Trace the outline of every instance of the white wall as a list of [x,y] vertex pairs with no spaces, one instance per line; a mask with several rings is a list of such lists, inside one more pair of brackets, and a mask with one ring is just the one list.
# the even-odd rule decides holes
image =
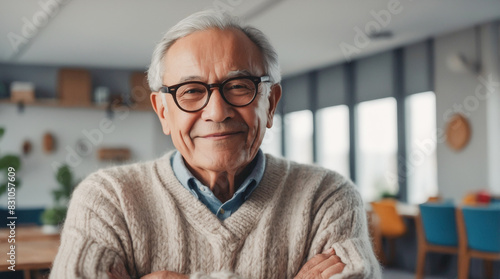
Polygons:
[[485,39],[485,43],[483,44],[484,62],[484,73],[490,73],[494,76],[497,76],[495,80],[496,84],[490,84],[490,88],[492,92],[487,101],[488,132],[487,137],[488,141],[489,171],[490,188],[493,193],[500,195],[500,24],[496,23],[487,25],[482,29],[482,35]]
[[[440,194],[446,198],[461,199],[466,192],[483,189],[496,189],[496,174],[492,176],[492,172],[498,172],[500,166],[494,156],[498,157],[498,150],[494,150],[492,146],[498,144],[498,126],[499,120],[496,116],[500,107],[497,100],[499,92],[497,88],[487,97],[487,88],[484,81],[490,74],[495,81],[499,81],[498,68],[498,61],[491,59],[492,53],[499,50],[492,48],[493,38],[488,30],[495,27],[491,24],[487,24],[477,29],[472,27],[461,31],[435,38],[435,81],[437,121],[437,129],[445,129],[447,121],[451,115],[450,113],[460,112],[468,117],[472,130],[472,134],[469,144],[461,151],[453,151],[444,142],[437,145],[438,172],[438,183]],[[468,72],[462,72],[458,73],[451,70],[447,61],[448,57],[455,53],[460,53],[466,56],[469,61],[478,61],[482,63],[482,72],[478,75]],[[481,52],[477,52],[477,48],[481,48]],[[478,53],[482,57],[477,57]]]
[[[0,141],[0,155],[11,153],[21,154],[22,143],[25,139],[31,141],[33,148],[30,154],[22,157],[22,167],[16,176],[22,180],[21,188],[16,193],[17,208],[26,208],[52,206],[53,198],[50,191],[57,186],[53,165],[66,162],[72,167],[75,177],[82,179],[90,173],[100,168],[111,164],[98,161],[96,157],[96,152],[99,147],[129,147],[132,152],[131,162],[148,160],[159,157],[167,151],[173,148],[170,138],[163,134],[158,120],[154,112],[130,111],[125,108],[115,114],[112,120],[107,120],[105,111],[96,109],[35,107],[27,106],[22,114],[17,111],[17,107],[7,104],[0,104],[0,127],[6,127],[6,133]],[[42,150],[42,139],[45,132],[50,132],[55,136],[57,148],[53,154],[45,154]],[[75,146],[78,139],[83,139],[91,151],[87,154],[77,153]],[[6,208],[7,198],[4,194],[0,199],[0,205]]]

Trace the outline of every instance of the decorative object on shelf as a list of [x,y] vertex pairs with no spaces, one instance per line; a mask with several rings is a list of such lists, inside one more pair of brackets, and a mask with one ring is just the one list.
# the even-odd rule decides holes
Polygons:
[[120,107],[124,105],[124,101],[122,96],[120,95],[112,95],[108,104],[106,107],[106,114],[108,119],[113,119],[115,109]]
[[471,133],[471,129],[468,120],[461,114],[455,114],[449,119],[446,129],[446,141],[449,147],[456,151],[462,150],[468,143],[470,139]]
[[34,103],[35,101],[35,93],[34,84],[31,82],[27,82],[16,81],[12,82],[10,87],[11,101],[15,103],[24,103],[22,104],[30,103]]
[[81,69],[70,69],[66,68],[59,71],[59,75],[58,80],[59,84],[58,91],[60,99],[61,105],[70,106],[91,106],[91,76],[89,71]]
[[122,96],[118,94],[114,94],[116,95],[111,95],[110,100],[110,105],[114,108],[115,108],[124,104],[124,100]]
[[153,109],[150,101],[150,95],[151,91],[148,84],[146,74],[143,72],[134,72],[130,78],[130,82],[132,107],[138,109],[144,109],[142,110]]
[[98,105],[102,104],[106,104],[109,102],[110,98],[110,91],[108,87],[100,86],[94,90],[94,96],[95,104],[99,104]]
[[86,142],[89,142],[84,139],[78,139],[75,145],[76,152],[79,154],[84,154],[88,155],[91,150],[91,148],[89,148]]
[[32,149],[32,145],[30,141],[29,140],[25,140],[23,143],[22,147],[23,153],[23,155],[29,155],[27,154],[31,153]]
[[73,176],[71,170],[68,165],[62,165],[58,170],[56,174],[56,179],[59,184],[59,188],[52,192],[54,199],[55,206],[45,209],[41,216],[41,220],[44,225],[42,229],[44,233],[59,233],[60,225],[64,220],[66,216],[68,203],[71,195],[77,183],[73,181]]
[[[21,184],[19,176],[8,176],[9,172],[12,173],[17,173],[21,167],[21,160],[19,156],[11,154],[7,154],[0,157],[0,173],[5,174],[0,176],[4,181],[0,181],[0,196],[2,196],[7,190],[8,183],[14,183],[16,191],[18,190]],[[0,127],[0,138],[2,138],[5,132],[4,128]],[[9,181],[9,177],[14,177],[14,181]]]
[[131,156],[131,152],[129,148],[100,148],[98,151],[98,159],[101,161],[113,161],[120,162],[129,160]]
[[50,133],[48,132],[44,134],[43,138],[43,142],[42,147],[43,145],[43,151],[48,154],[51,153],[55,150],[55,139],[53,135]]

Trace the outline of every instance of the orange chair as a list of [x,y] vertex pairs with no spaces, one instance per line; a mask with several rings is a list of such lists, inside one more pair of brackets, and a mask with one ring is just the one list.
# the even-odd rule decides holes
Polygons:
[[476,198],[476,194],[474,193],[469,193],[465,195],[462,200],[462,204],[468,206],[475,206],[477,203]]
[[379,256],[382,263],[386,265],[390,264],[393,262],[395,254],[395,239],[402,236],[407,232],[407,228],[401,216],[398,214],[396,206],[397,202],[396,200],[388,199],[370,203],[373,210],[378,217],[379,221],[379,225],[380,231],[381,236],[387,239],[389,246],[389,260],[385,255],[382,248]]
[[430,196],[429,198],[428,196],[427,203],[433,203],[431,202],[438,203],[443,201],[442,197],[438,196]]

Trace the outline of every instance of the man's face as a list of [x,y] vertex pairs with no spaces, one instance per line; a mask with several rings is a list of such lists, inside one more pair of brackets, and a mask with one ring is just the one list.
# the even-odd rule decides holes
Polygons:
[[[174,145],[181,153],[189,166],[196,171],[239,172],[254,158],[261,144],[266,127],[272,127],[272,120],[277,103],[281,95],[281,89],[278,85],[273,86],[269,95],[265,94],[269,87],[260,85],[261,89],[252,103],[244,107],[234,107],[226,103],[221,96],[219,89],[214,89],[206,107],[199,111],[190,113],[180,110],[176,105],[171,94],[166,94],[167,108],[163,107],[159,93],[153,93],[151,98],[156,112],[160,119],[165,134],[171,135]],[[212,29],[197,32],[177,40],[165,54],[164,65],[163,85],[170,86],[187,81],[201,81],[209,84],[222,82],[238,71],[246,71],[251,75],[260,77],[266,74],[262,62],[262,55],[257,47],[243,32],[236,30],[227,30]]]

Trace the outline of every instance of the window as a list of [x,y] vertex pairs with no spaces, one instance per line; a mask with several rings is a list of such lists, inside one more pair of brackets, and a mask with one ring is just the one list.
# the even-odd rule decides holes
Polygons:
[[313,163],[313,116],[311,110],[303,110],[286,114],[284,119],[286,144],[285,145],[285,154],[286,158],[296,162],[307,163]]
[[365,201],[373,201],[385,195],[395,195],[398,191],[397,168],[397,111],[396,100],[392,97],[363,102],[357,105],[356,111],[358,120],[357,125],[357,132],[358,136],[357,143],[356,182]]
[[338,172],[346,177],[350,177],[349,164],[349,108],[345,105],[339,105],[337,106],[329,107],[318,110],[316,114],[318,136],[317,137],[317,160],[319,165],[334,170]]
[[408,198],[408,202],[416,204],[425,202],[430,196],[434,196],[438,195],[437,178],[436,134],[436,100],[434,92],[427,92],[412,95],[406,98],[405,103],[407,114],[407,158],[406,162],[407,172]]
[[270,129],[266,129],[266,133],[262,142],[261,147],[262,151],[278,157],[283,157],[282,150],[282,129],[281,116],[275,113],[273,121],[273,125]]

